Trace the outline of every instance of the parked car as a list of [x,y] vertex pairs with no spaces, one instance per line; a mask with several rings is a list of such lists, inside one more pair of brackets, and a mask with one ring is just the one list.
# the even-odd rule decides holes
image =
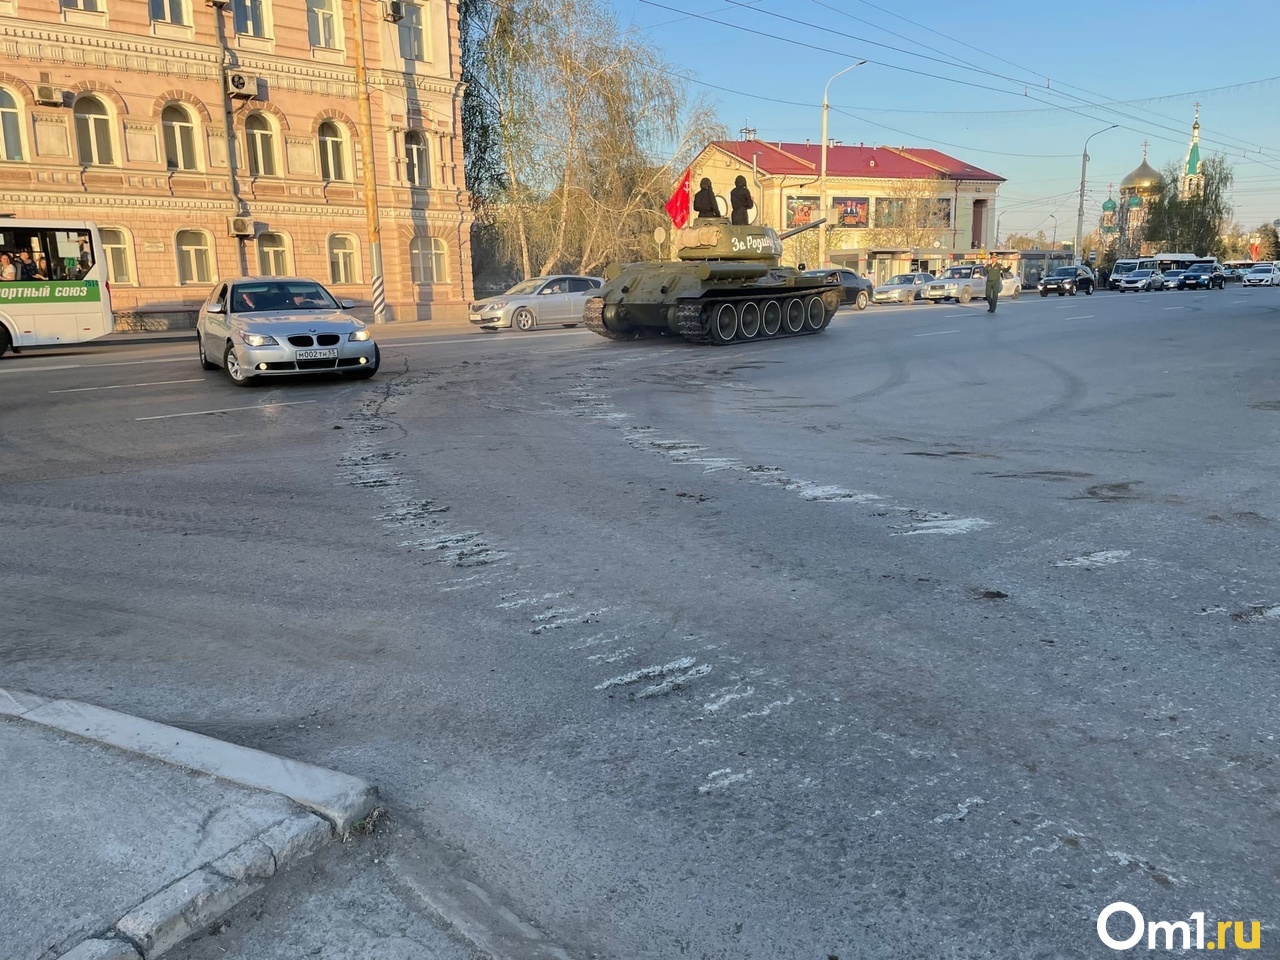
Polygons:
[[1091,296],[1097,283],[1090,268],[1082,265],[1060,267],[1040,280],[1037,286],[1041,297],[1047,297],[1051,292],[1055,292],[1060,296],[1070,295],[1075,296],[1080,290]]
[[1244,286],[1280,286],[1280,271],[1274,263],[1257,264],[1246,273],[1242,281]]
[[1021,296],[1022,286],[1021,279],[1008,269],[1003,269],[1000,296],[1001,299],[1017,299]]
[[985,297],[985,268],[980,265],[964,265],[946,268],[938,278],[926,284],[922,296],[927,302],[937,302],[949,300],[966,303],[975,298]]
[[330,371],[360,379],[372,377],[378,370],[381,355],[366,324],[346,311],[355,306],[354,300],[337,301],[319,282],[304,278],[250,277],[217,283],[198,313],[196,327],[200,365],[207,371],[222,367],[235,385],[244,386],[263,378]]
[[570,275],[559,275],[533,278],[517,284],[502,294],[474,302],[469,306],[469,321],[487,331],[515,328],[521,331],[531,331],[540,326],[558,325],[566,327],[575,327],[581,323],[586,300],[602,285],[603,280],[597,277]]
[[859,310],[865,309],[874,293],[874,285],[871,280],[862,277],[852,270],[841,268],[803,271],[803,275],[811,277],[822,277],[824,284],[842,286],[841,303],[852,304]]
[[1127,292],[1163,290],[1165,283],[1164,275],[1157,270],[1135,270],[1125,275],[1119,285],[1120,292]]
[[1177,290],[1190,289],[1211,289],[1215,287],[1224,290],[1226,281],[1223,269],[1218,263],[1205,263],[1191,265],[1177,280]]
[[876,303],[909,303],[922,299],[924,289],[926,284],[934,279],[934,275],[927,273],[910,273],[892,276],[886,283],[875,288],[872,299]]
[[1177,269],[1163,271],[1163,275],[1165,283],[1165,289],[1172,289],[1176,288],[1178,282],[1184,271]]

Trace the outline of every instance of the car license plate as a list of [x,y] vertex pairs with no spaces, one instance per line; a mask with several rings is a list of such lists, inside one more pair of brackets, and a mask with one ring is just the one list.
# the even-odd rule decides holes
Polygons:
[[338,352],[337,348],[330,348],[328,349],[308,349],[298,350],[296,354],[296,360],[334,359],[338,357]]

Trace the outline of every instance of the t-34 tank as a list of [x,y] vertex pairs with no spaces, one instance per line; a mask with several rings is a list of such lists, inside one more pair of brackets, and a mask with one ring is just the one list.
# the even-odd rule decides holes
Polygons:
[[818,333],[826,327],[840,304],[841,290],[824,285],[820,277],[806,276],[792,268],[779,266],[783,239],[825,223],[825,219],[780,234],[763,225],[734,225],[726,218],[702,217],[676,233],[677,261],[615,264],[605,270],[606,282],[597,296],[587,300],[583,320],[591,330],[609,339],[625,340],[671,332],[695,342],[720,344]]

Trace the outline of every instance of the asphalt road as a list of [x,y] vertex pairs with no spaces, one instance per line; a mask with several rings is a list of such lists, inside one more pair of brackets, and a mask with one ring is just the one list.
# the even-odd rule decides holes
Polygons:
[[1280,508],[1280,290],[1024,298],[989,316],[981,303],[843,311],[822,336],[717,349],[666,341],[606,342],[583,330],[383,340],[384,370],[368,383],[280,382],[245,390],[199,368],[189,345],[88,348],[0,360],[1,652],[6,684],[86,700],[350,772],[378,783],[392,814],[377,866],[422,896],[459,883],[573,958],[1063,958],[1113,956],[1094,931],[1100,909],[1124,899],[1152,919],[1262,920],[1264,951],[1276,940],[1280,842],[1280,581],[1275,540]]

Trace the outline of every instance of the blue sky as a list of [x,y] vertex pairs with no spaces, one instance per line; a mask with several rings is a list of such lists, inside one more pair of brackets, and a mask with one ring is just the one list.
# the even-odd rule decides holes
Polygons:
[[833,74],[860,59],[871,61],[835,80],[830,89],[829,136],[844,142],[932,147],[1006,177],[998,208],[1002,234],[1052,229],[1056,213],[1059,239],[1074,236],[1084,139],[1114,123],[1121,125],[1090,140],[1085,230],[1095,221],[1109,189],[1142,161],[1142,141],[1150,140],[1149,161],[1157,170],[1186,156],[1196,101],[1200,101],[1202,156],[1224,151],[1235,168],[1234,217],[1248,228],[1280,218],[1280,68],[1274,19],[1267,8],[1186,2],[1078,3],[1066,6],[884,0],[610,0],[622,24],[637,26],[675,68],[695,79],[689,90],[710,100],[730,131],[750,125],[761,139],[820,142],[822,90]]

